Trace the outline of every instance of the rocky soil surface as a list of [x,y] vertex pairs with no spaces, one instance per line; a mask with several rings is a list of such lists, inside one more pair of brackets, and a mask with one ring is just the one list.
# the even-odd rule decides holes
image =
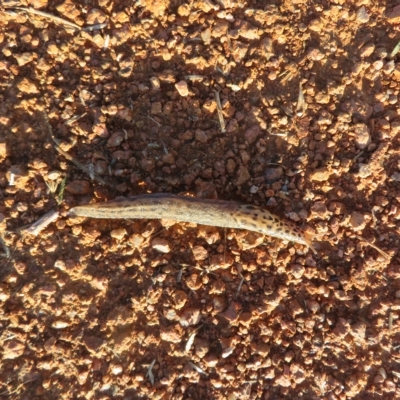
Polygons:
[[[136,1],[96,0],[4,0],[1,5],[0,48],[0,399],[264,399],[400,399],[400,139],[399,91],[400,87],[400,7],[396,1],[212,0],[142,0]],[[96,220],[67,218],[67,210],[76,205],[159,191],[259,205],[302,226],[311,226],[318,234],[316,255],[300,244],[284,242],[249,232],[161,220]],[[42,219],[47,212],[56,212],[45,224]]]

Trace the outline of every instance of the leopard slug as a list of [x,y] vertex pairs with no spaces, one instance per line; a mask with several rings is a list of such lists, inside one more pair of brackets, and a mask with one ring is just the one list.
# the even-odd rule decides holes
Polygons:
[[229,201],[203,199],[163,193],[145,194],[132,197],[119,199],[107,202],[74,207],[69,211],[68,216],[80,216],[93,218],[114,219],[168,219],[205,225],[229,228],[235,228],[258,232],[269,236],[302,244],[307,246],[316,252],[312,244],[314,235],[303,230],[290,222],[281,219],[261,207],[250,205],[244,205]]

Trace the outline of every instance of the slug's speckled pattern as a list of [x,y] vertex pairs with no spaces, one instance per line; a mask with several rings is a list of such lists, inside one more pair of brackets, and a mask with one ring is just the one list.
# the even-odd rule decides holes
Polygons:
[[244,229],[261,233],[273,237],[304,244],[314,250],[312,246],[312,236],[306,233],[294,224],[283,220],[263,208],[251,205],[242,205],[234,202],[202,199],[176,195],[159,193],[157,194],[146,194],[124,199],[116,200],[108,202],[75,207],[69,211],[69,216],[81,216],[94,218],[115,219],[170,219],[182,222],[188,222],[213,226]]

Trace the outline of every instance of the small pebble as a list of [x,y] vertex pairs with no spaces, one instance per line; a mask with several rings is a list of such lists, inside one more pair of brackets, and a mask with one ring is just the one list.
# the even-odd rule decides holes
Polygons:
[[169,243],[166,239],[160,238],[154,238],[151,243],[152,248],[162,253],[169,253],[170,251],[170,247]]
[[19,341],[14,339],[8,341],[6,341],[3,346],[2,357],[5,359],[13,359],[17,358],[23,354],[25,350],[25,345]]
[[63,329],[69,326],[70,325],[66,322],[61,320],[57,320],[53,322],[51,326],[54,329]]
[[364,215],[358,212],[353,212],[351,215],[350,221],[352,228],[356,231],[363,230],[366,224],[365,218]]
[[111,373],[114,375],[119,375],[123,372],[123,368],[122,364],[118,363],[112,363],[110,366]]
[[118,240],[122,240],[127,233],[126,229],[124,228],[118,228],[113,230],[112,230],[110,234],[111,237]]
[[175,87],[180,95],[183,97],[184,97],[188,96],[189,92],[187,82],[182,80],[175,84]]
[[358,21],[362,23],[367,23],[369,20],[369,15],[365,7],[363,6],[357,10],[356,15]]

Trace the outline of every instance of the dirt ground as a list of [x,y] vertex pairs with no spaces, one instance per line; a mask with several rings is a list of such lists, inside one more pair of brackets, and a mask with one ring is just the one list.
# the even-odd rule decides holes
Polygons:
[[[1,240],[0,277],[0,399],[8,399],[312,399],[400,399],[400,185],[400,64],[396,46],[400,39],[400,7],[396,1],[212,0],[140,0],[133,2],[114,0],[83,1],[3,0],[0,12],[0,218]],[[162,220],[96,220],[67,218],[71,206],[158,191],[260,205],[298,225],[312,227],[318,234],[316,255],[300,244],[284,242],[250,232]],[[25,229],[54,209],[60,216],[34,235]],[[216,97],[220,98],[224,124],[220,121]],[[35,15],[32,10],[41,10],[49,15]]]

